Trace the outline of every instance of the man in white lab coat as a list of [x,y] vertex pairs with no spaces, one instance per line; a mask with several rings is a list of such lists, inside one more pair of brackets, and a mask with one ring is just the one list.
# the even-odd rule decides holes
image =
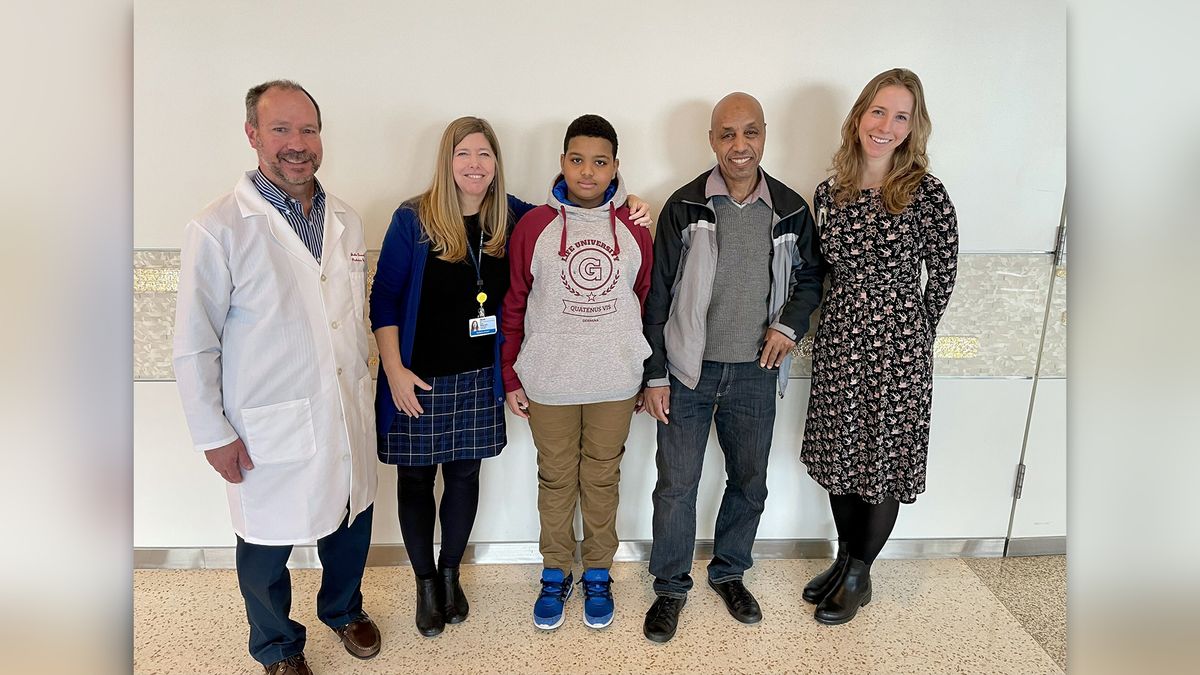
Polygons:
[[192,441],[226,482],[233,527],[237,535],[236,566],[250,625],[249,652],[272,675],[310,674],[304,658],[305,626],[290,619],[291,586],[286,564],[293,545],[315,542],[324,571],[316,611],[354,657],[371,658],[381,650],[379,629],[362,610],[361,582],[369,545],[376,480],[376,452],[367,341],[364,324],[365,250],[362,223],[353,209],[325,191],[315,177],[322,158],[320,110],[315,101],[298,83],[274,80],[252,88],[247,95],[245,132],[258,157],[259,168],[244,175],[231,192],[211,204],[185,226],[174,340],[174,368]]

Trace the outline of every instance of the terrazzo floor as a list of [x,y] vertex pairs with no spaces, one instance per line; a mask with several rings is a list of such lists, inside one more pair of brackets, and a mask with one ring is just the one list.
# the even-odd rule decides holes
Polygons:
[[1067,577],[1065,556],[1036,556],[1028,557],[963,559],[1030,634],[1065,671],[1067,662],[1066,586]]
[[[540,571],[537,565],[464,565],[462,582],[471,602],[470,619],[431,639],[419,637],[413,624],[414,584],[408,567],[369,567],[364,578],[365,607],[383,631],[384,649],[377,658],[361,662],[345,652],[332,632],[318,623],[313,606],[320,570],[293,570],[293,617],[308,626],[306,657],[317,675],[361,673],[567,673],[715,673],[941,673],[1020,674],[1063,673],[1065,668],[1065,558],[1055,557],[998,559],[880,560],[873,569],[874,600],[849,624],[831,627],[814,622],[811,607],[800,600],[802,585],[828,565],[829,560],[761,560],[745,577],[762,606],[765,620],[751,627],[731,619],[717,595],[701,583],[691,592],[676,637],[664,646],[644,639],[641,621],[654,596],[645,563],[617,563],[612,570],[617,617],[610,627],[596,632],[582,624],[582,602],[576,595],[567,603],[568,619],[556,632],[535,630],[529,617]],[[246,651],[248,629],[233,570],[144,570],[134,572],[134,672],[143,675],[225,675],[262,673]],[[693,572],[703,575],[703,563],[697,562]]]

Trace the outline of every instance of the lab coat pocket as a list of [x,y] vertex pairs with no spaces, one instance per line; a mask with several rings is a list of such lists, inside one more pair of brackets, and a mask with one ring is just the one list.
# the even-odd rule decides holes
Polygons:
[[301,461],[312,457],[316,451],[316,445],[311,408],[309,399],[299,399],[275,404],[241,409],[246,436],[244,440],[249,454],[255,465],[267,465]]

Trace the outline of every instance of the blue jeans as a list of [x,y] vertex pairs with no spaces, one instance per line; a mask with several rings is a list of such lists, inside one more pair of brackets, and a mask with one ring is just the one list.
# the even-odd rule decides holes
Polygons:
[[726,363],[704,361],[696,389],[689,389],[672,376],[671,381],[669,425],[658,423],[656,463],[659,477],[653,495],[653,543],[648,571],[656,578],[653,585],[656,594],[684,598],[693,585],[690,574],[695,544],[697,494],[707,442],[714,415],[719,443],[724,455],[727,480],[715,527],[714,556],[708,567],[708,578],[717,583],[740,578],[753,564],[751,552],[767,494],[766,473],[775,417],[778,371],[760,368],[758,362]]
[[[251,656],[264,666],[303,652],[306,640],[305,626],[289,618],[292,597],[290,575],[286,566],[292,547],[252,544],[237,536],[236,567],[239,587],[244,599],[250,626],[249,649]],[[317,541],[317,552],[323,568],[321,584],[316,599],[318,618],[331,628],[339,628],[363,616],[361,584],[370,542],[373,512],[373,504],[355,518],[353,525],[347,527],[348,516],[335,531]]]

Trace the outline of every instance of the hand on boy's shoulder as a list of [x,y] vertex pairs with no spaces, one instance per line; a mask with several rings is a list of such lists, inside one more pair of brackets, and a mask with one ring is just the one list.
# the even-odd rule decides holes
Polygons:
[[635,195],[629,195],[624,206],[621,208],[625,209],[629,219],[635,224],[648,229],[654,222],[652,217],[649,203]]

